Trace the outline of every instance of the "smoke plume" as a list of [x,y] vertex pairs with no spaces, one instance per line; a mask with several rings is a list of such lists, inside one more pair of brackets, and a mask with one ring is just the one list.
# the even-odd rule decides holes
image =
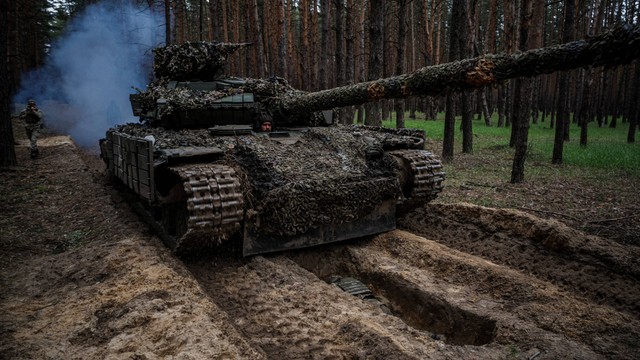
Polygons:
[[49,56],[44,66],[23,76],[21,89],[14,98],[15,104],[24,104],[31,98],[36,100],[39,108],[43,110],[45,127],[59,133],[68,134],[82,147],[95,147],[108,128],[118,124],[135,121],[129,101],[129,94],[134,93],[133,87],[144,89],[152,74],[152,48],[159,44],[161,24],[148,8],[139,8],[125,1],[111,1],[92,5],[72,21],[61,38],[51,48]]

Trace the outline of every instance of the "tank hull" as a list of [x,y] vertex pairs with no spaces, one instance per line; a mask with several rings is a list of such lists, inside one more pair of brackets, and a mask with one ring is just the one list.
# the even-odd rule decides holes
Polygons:
[[135,193],[149,213],[147,217],[161,234],[165,242],[175,253],[194,253],[232,241],[241,245],[244,256],[313,246],[357,238],[394,229],[398,204],[416,206],[434,199],[441,190],[444,177],[439,161],[423,149],[424,139],[418,132],[351,126],[335,126],[319,128],[293,128],[267,134],[250,131],[221,131],[215,128],[177,131],[138,124],[129,124],[110,130],[101,144],[102,153],[110,173]]

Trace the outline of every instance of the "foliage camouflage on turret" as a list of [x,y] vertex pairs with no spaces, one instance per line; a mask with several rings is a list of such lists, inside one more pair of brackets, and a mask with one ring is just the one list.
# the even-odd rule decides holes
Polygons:
[[214,80],[223,73],[228,62],[228,56],[240,49],[252,44],[249,43],[231,43],[209,42],[188,42],[180,45],[171,45],[154,49],[154,74],[157,79],[186,80],[192,80],[209,81]]
[[[144,92],[140,90],[140,103],[144,112],[152,111],[155,107],[158,99],[166,99],[166,106],[162,107],[158,115],[160,118],[171,115],[174,111],[187,110],[204,110],[210,108],[218,100],[226,96],[244,93],[253,93],[257,101],[261,102],[264,108],[277,111],[278,99],[296,98],[306,93],[302,91],[297,90],[290,86],[284,78],[274,77],[267,79],[244,79],[246,84],[238,88],[219,90],[196,90],[185,87],[171,89],[167,86],[169,81],[214,81],[229,75],[224,73],[229,56],[238,50],[250,45],[249,43],[188,42],[180,45],[172,45],[154,49],[154,72],[156,80],[149,84]],[[287,116],[287,120],[281,117],[279,125],[296,124],[313,126],[321,123],[323,117],[320,113],[294,115]]]

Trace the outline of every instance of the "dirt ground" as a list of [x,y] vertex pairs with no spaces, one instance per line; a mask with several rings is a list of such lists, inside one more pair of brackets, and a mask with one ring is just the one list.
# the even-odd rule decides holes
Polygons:
[[[548,200],[530,211],[483,207],[464,203],[464,196],[473,197],[473,188],[446,187],[439,200],[398,218],[398,230],[352,242],[243,259],[235,248],[184,259],[175,258],[120,197],[103,174],[104,166],[96,155],[77,148],[67,136],[45,134],[40,141],[41,157],[31,161],[28,156],[28,141],[17,131],[18,165],[0,172],[0,359],[510,359],[640,359],[640,277],[637,197],[608,194],[592,206],[617,215],[623,208],[626,226],[617,228],[614,221],[598,223],[597,233],[616,236],[596,236],[588,227],[577,230],[575,224],[587,222],[588,214],[572,213],[570,222]],[[334,276],[357,278],[373,292],[375,300],[364,301],[329,283]],[[510,193],[536,204],[540,193],[534,187],[507,188],[500,196]]]

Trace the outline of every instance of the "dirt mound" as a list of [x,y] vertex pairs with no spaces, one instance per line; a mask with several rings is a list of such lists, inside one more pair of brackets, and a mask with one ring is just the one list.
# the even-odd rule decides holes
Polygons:
[[596,303],[608,305],[636,316],[640,315],[640,290],[637,286],[640,275],[640,266],[637,261],[640,256],[640,249],[632,246],[624,246],[616,242],[582,233],[554,220],[545,220],[517,210],[495,209],[465,204],[433,204],[413,212],[399,221],[399,226],[415,233],[435,240],[452,248],[482,257],[495,263],[513,268],[544,281],[548,281],[565,290],[589,298]]
[[[582,233],[553,220],[544,220],[520,211],[487,208],[465,204],[435,204],[413,210],[397,222],[401,230],[342,244],[243,259],[232,250],[181,260],[174,257],[133,214],[102,175],[102,162],[96,157],[79,151],[68,138],[48,135],[41,143],[41,159],[28,160],[28,144],[22,139],[17,147],[20,166],[0,171],[1,214],[0,249],[0,350],[1,358],[209,359],[213,358],[368,359],[480,358],[484,359],[637,358],[640,354],[640,322],[637,248]],[[351,277],[368,289],[373,298],[361,299],[330,283],[336,277]]]

